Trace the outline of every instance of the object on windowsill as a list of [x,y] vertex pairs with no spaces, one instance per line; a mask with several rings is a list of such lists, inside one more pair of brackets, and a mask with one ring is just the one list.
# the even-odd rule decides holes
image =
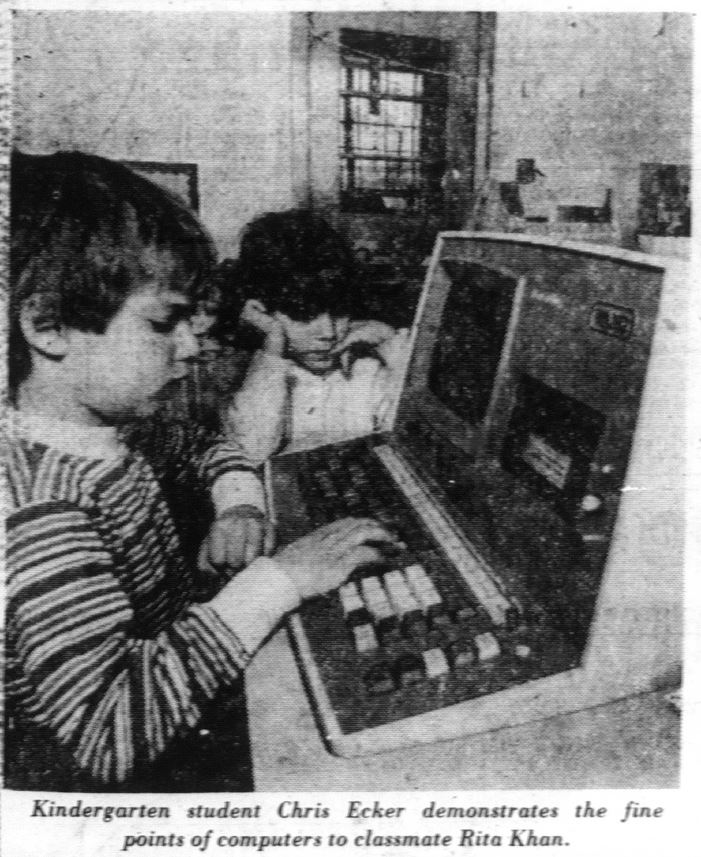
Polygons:
[[523,216],[508,212],[510,206],[513,211],[524,210],[520,201],[519,186],[514,182],[501,182],[490,178],[484,182],[478,193],[475,204],[466,221],[465,229],[480,231],[509,232],[523,231],[525,223]]
[[607,188],[603,205],[599,206],[581,205],[557,205],[557,221],[567,223],[611,223],[611,204],[612,190]]
[[545,177],[545,174],[536,167],[535,159],[529,158],[522,158],[516,160],[516,182],[519,184],[530,184],[536,181],[540,177]]
[[641,168],[640,181],[639,222],[638,231],[639,235],[673,238],[690,237],[691,231],[690,176],[690,167],[686,165],[651,163],[642,163]]
[[403,212],[407,210],[409,205],[408,201],[405,197],[399,196],[382,195],[382,201],[385,209],[389,211],[401,211]]
[[552,217],[538,216],[546,206],[546,199],[541,196],[540,205],[530,205],[524,196],[526,230],[530,234],[543,235],[569,241],[616,245],[620,244],[620,230],[612,209],[612,189],[606,188],[600,190],[600,202],[592,197],[592,193],[581,189],[575,192],[572,201],[554,200],[549,193],[548,198]]
[[638,235],[638,242],[641,248],[644,252],[659,256],[689,259],[691,252],[691,238],[682,236],[678,237],[654,236],[650,235]]
[[520,197],[519,184],[516,182],[501,182],[499,186],[501,202],[509,215],[517,217],[524,217],[524,208]]

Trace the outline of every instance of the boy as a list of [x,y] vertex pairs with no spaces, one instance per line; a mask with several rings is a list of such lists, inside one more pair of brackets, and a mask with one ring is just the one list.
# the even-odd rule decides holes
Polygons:
[[195,728],[209,700],[232,684],[281,617],[304,598],[340,584],[356,565],[377,558],[377,550],[365,543],[387,540],[388,534],[372,521],[350,519],[332,524],[284,548],[271,558],[252,559],[262,542],[260,523],[228,476],[245,474],[249,488],[255,483],[254,470],[233,444],[220,444],[201,455],[198,472],[210,484],[216,516],[207,547],[210,566],[247,561],[249,565],[205,602],[194,601],[201,589],[197,569],[184,561],[170,512],[150,464],[124,441],[126,425],[153,411],[158,400],[198,350],[187,315],[213,259],[210,243],[194,218],[163,191],[116,163],[77,152],[46,156],[15,155],[12,166],[12,213],[10,383],[15,409],[9,421],[8,468],[6,702],[10,721],[6,770],[10,784],[57,786],[18,770],[19,762],[64,772],[63,787],[84,788],[142,780],[177,737]]
[[408,354],[408,331],[397,331],[380,321],[356,321],[359,300],[352,287],[352,257],[339,236],[322,218],[305,209],[266,214],[248,224],[242,238],[237,272],[243,307],[241,319],[264,334],[263,347],[255,354],[242,385],[222,414],[225,428],[254,461],[261,461],[277,451],[307,448],[360,436],[385,428],[392,413]]

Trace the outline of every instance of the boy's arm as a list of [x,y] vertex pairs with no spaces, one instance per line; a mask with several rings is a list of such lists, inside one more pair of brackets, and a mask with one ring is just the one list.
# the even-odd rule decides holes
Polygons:
[[242,451],[235,441],[226,439],[207,429],[169,420],[162,414],[144,424],[134,427],[129,436],[130,445],[138,449],[149,461],[168,500],[186,549],[191,557],[205,574],[205,588],[222,584],[231,571],[252,560],[265,549],[272,546],[272,531],[265,515],[266,506],[263,487],[255,466]]
[[395,330],[392,336],[388,337],[379,344],[377,349],[384,363],[388,370],[394,373],[402,373],[409,357],[410,345],[410,331],[407,327]]
[[[405,371],[410,354],[410,331],[406,329],[395,330],[380,322],[356,322],[345,342],[351,339],[352,343],[374,342],[374,352],[376,359],[364,359],[352,364],[349,371],[355,385],[362,390],[362,408],[358,408],[357,419],[363,418],[368,422],[365,431],[384,431],[390,428],[396,405],[400,394]],[[337,348],[344,348],[343,343]]]
[[[19,672],[27,710],[39,725],[47,727],[74,756],[78,764],[100,782],[124,781],[140,762],[155,760],[176,734],[196,724],[204,703],[238,675],[280,616],[297,604],[299,594],[289,578],[270,560],[260,558],[229,584],[226,621],[214,606],[190,605],[173,623],[151,638],[143,638],[135,625],[132,605],[115,575],[110,554],[85,513],[71,505],[54,503],[22,509],[8,520],[7,628],[14,666]],[[260,595],[261,574],[265,575],[264,597]],[[240,625],[242,641],[233,629]],[[157,579],[160,570],[148,570]]]
[[206,428],[168,419],[163,413],[132,427],[127,437],[130,446],[139,450],[151,466],[160,482],[180,484],[185,490],[198,488],[208,493],[216,511],[222,511],[234,505],[252,505],[263,509],[263,495],[255,464],[235,440],[223,437]]
[[253,358],[243,384],[223,410],[223,423],[226,436],[234,441],[254,463],[260,464],[278,451],[283,441],[290,392],[288,384],[288,363],[283,357],[265,350],[259,350]]

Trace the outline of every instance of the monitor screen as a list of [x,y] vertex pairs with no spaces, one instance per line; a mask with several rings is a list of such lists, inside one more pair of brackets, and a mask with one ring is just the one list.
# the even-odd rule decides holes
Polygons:
[[457,259],[444,259],[442,265],[452,284],[444,306],[439,333],[435,342],[428,379],[428,388],[434,396],[454,414],[474,426],[480,425],[485,417],[492,394],[518,283],[516,278],[487,267]]
[[659,301],[661,270],[623,251],[569,247],[524,239],[448,234],[439,241],[427,280],[415,336],[415,347],[396,427],[401,448],[451,514],[459,529],[501,573],[524,586],[570,639],[584,645],[621,496]]

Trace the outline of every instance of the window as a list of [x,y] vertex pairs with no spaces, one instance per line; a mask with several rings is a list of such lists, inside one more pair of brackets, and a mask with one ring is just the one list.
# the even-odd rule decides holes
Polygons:
[[340,142],[341,208],[346,211],[372,212],[394,210],[422,213],[439,205],[441,200],[441,180],[445,170],[445,133],[447,102],[447,74],[448,44],[439,40],[351,30],[341,30]]

